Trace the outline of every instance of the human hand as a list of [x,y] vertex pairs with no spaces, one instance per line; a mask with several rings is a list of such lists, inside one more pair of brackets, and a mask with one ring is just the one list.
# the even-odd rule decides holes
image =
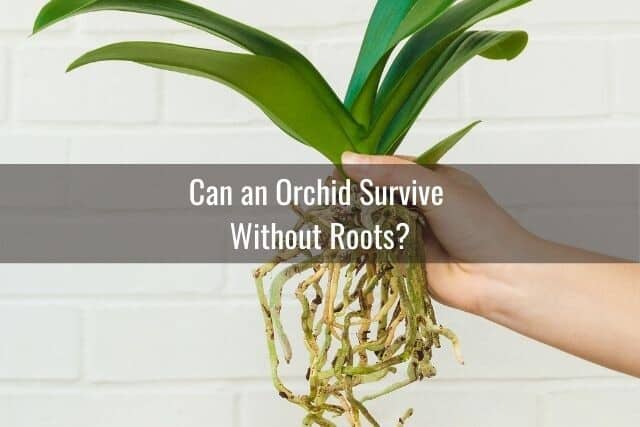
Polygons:
[[515,259],[535,250],[541,244],[540,240],[520,226],[505,210],[500,207],[473,177],[454,168],[443,166],[426,169],[405,158],[385,156],[369,156],[344,153],[343,162],[345,171],[352,179],[359,180],[369,178],[378,186],[409,185],[414,180],[423,185],[440,186],[445,189],[445,204],[439,207],[419,207],[430,225],[426,238],[426,268],[432,295],[443,304],[481,315],[490,308],[485,305],[492,300],[498,286],[505,286],[505,278],[509,276],[509,265],[496,263],[497,260]]
[[354,180],[369,178],[378,186],[408,185],[415,179],[419,184],[444,187],[446,201],[442,206],[421,208],[430,228],[426,237],[426,268],[431,295],[442,303],[486,318],[529,337],[606,367],[640,377],[640,364],[637,355],[640,351],[640,333],[637,326],[640,309],[640,266],[541,239],[523,229],[508,213],[497,204],[476,180],[461,171],[443,166],[426,169],[407,159],[397,157],[365,156],[346,153],[343,158],[343,169]]

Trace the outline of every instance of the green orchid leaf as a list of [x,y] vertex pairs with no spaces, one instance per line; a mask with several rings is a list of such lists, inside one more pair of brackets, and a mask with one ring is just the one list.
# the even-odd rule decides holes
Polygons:
[[[50,0],[42,9],[34,25],[34,34],[64,19],[89,12],[118,11],[153,15],[170,19],[206,32],[231,42],[249,51],[252,55],[240,55],[182,46],[147,43],[126,43],[103,48],[86,55],[73,65],[106,60],[128,60],[155,67],[209,78],[227,84],[257,103],[273,121],[291,136],[319,150],[335,163],[339,163],[340,153],[346,149],[370,154],[395,152],[427,102],[446,80],[475,54],[491,59],[511,59],[519,54],[526,44],[526,33],[512,33],[467,32],[470,27],[483,20],[524,4],[531,0],[378,0],[366,33],[344,104],[340,100],[324,78],[307,58],[286,43],[264,32],[183,0]],[[387,64],[397,46],[409,38],[385,75]],[[252,82],[247,75],[252,66],[255,70]]]
[[301,53],[282,41],[266,33],[196,5],[180,0],[51,0],[41,10],[34,24],[34,34],[62,20],[84,13],[102,11],[120,11],[161,16],[191,26],[227,40],[255,54],[273,58],[287,64],[304,78],[313,90],[323,101],[351,138],[355,139],[362,131],[359,126],[326,81],[313,65]]
[[479,22],[525,4],[532,0],[465,0],[455,4],[437,17],[413,36],[401,50],[389,70],[381,86],[376,101],[375,112],[379,113],[388,102],[388,98],[406,76],[415,64],[421,61],[425,55],[429,55],[431,49],[454,39],[459,35]]
[[416,0],[378,0],[370,20],[368,26],[351,80],[345,102],[348,107],[354,104],[359,93],[365,85],[367,78],[376,67],[377,63],[387,52],[387,47],[395,32],[409,10]]
[[442,1],[426,0],[418,0],[407,14],[396,31],[390,43],[391,46],[396,46],[408,37],[414,34],[426,26],[453,4],[455,0]]
[[481,121],[476,121],[464,128],[446,138],[418,157],[415,161],[418,164],[424,166],[429,166],[437,164],[441,159],[465,137],[471,130],[481,123]]
[[130,61],[150,66],[215,80],[232,88],[252,101],[264,111],[273,122],[294,138],[318,150],[334,163],[339,163],[342,152],[354,149],[349,139],[331,113],[310,88],[308,83],[290,66],[273,58],[257,55],[231,53],[163,43],[143,42],[125,42],[111,45],[89,52],[78,59],[69,67],[69,71],[88,64],[103,61]]
[[384,70],[389,57],[394,48],[403,40],[428,23],[450,6],[455,0],[379,0],[370,21],[346,97],[345,104],[351,110],[358,121],[365,126],[369,124],[376,93]]
[[407,96],[403,90],[396,94],[399,98],[395,101],[390,102],[391,106],[403,104],[397,112],[390,111],[393,117],[388,126],[384,125],[384,118],[380,125],[383,133],[378,145],[378,152],[387,153],[395,151],[400,140],[409,130],[426,104],[440,87],[456,72],[465,64],[477,55],[489,54],[495,59],[511,60],[518,56],[524,49],[528,42],[527,32],[517,31],[498,32],[492,31],[481,31],[479,32],[468,32],[461,35],[441,53],[437,55],[437,59],[426,64],[417,64],[421,66],[427,66],[427,70],[417,70],[418,73],[422,73],[422,77]]
[[[393,145],[389,144],[383,146],[382,139],[388,127],[410,96],[415,92],[417,87],[421,80],[428,78],[434,78],[439,69],[438,63],[443,64],[447,61],[464,38],[458,38],[451,41],[447,40],[430,50],[428,54],[422,57],[399,83],[393,92],[387,95],[383,107],[376,111],[373,122],[374,124],[365,142],[365,146],[377,153],[386,153],[393,152],[401,142],[404,137],[400,137],[393,141]],[[445,53],[450,56],[444,57]]]

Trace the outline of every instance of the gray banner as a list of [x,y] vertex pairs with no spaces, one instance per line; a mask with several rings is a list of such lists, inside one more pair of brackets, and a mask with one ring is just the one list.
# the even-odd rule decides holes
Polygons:
[[[0,170],[0,263],[261,263],[273,257],[275,251],[269,249],[241,248],[234,247],[234,226],[253,227],[248,229],[290,230],[299,218],[287,203],[286,196],[296,192],[282,182],[283,178],[295,186],[316,189],[334,171],[327,165],[1,165]],[[500,205],[526,228],[544,238],[635,262],[640,261],[640,166],[623,165],[465,165],[454,167],[476,178]],[[583,259],[555,259],[544,254],[506,254],[476,258],[469,262],[583,262]],[[246,206],[242,203],[246,188],[255,189],[254,197],[263,186],[268,198],[255,206]],[[447,190],[445,186],[442,209],[447,209]],[[284,207],[276,200],[280,188],[283,200]],[[469,218],[474,223],[482,224],[482,219]]]

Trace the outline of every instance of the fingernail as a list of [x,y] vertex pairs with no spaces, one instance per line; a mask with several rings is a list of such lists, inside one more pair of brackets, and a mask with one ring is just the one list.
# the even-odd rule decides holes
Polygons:
[[342,154],[342,163],[346,165],[351,164],[359,164],[366,163],[367,156],[347,151]]

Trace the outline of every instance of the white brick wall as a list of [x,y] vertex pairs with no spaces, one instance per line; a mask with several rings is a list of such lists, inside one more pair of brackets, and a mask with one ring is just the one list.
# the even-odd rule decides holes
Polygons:
[[[125,382],[167,380],[241,379],[268,376],[268,357],[262,336],[256,332],[263,330],[261,315],[254,302],[227,304],[221,302],[207,305],[195,304],[169,304],[114,306],[99,308],[88,313],[86,330],[88,343],[87,374],[90,379],[101,382]],[[238,352],[227,351],[229,345],[237,345]]]
[[634,57],[634,53],[640,50],[640,38],[631,38],[625,39],[621,38],[613,41],[614,45],[614,59],[615,71],[614,78],[615,82],[614,91],[614,113],[625,114],[635,114],[640,113],[640,106],[634,101],[640,99],[640,80],[638,77],[640,74],[640,62]]
[[[597,427],[607,425],[614,425],[618,427],[635,426],[640,418],[640,408],[637,404],[637,398],[640,390],[637,386],[624,388],[598,389],[579,390],[550,393],[544,397],[544,415],[549,427],[562,427],[570,425],[578,425],[586,427]],[[615,419],[615,423],[610,422]]]
[[496,62],[478,61],[466,70],[468,89],[467,107],[470,114],[477,117],[532,118],[542,117],[547,118],[605,116],[609,113],[607,80],[608,76],[607,45],[605,41],[595,39],[579,40],[559,40],[555,38],[547,40],[532,40],[526,54],[519,60],[507,66],[496,66]]
[[211,426],[233,426],[233,398],[229,394],[217,392],[164,392],[160,391],[138,392],[120,391],[98,392],[68,392],[0,393],[0,421],[2,425],[16,427],[85,427],[89,425],[99,427],[124,426],[190,427]]
[[6,118],[9,102],[9,86],[10,82],[9,77],[8,61],[7,54],[5,49],[0,49],[0,81],[2,83],[0,87],[0,122],[4,121]]
[[[298,425],[299,413],[276,397],[269,384],[261,324],[248,274],[251,266],[203,266],[0,265],[0,425],[10,427],[257,426]],[[110,41],[130,39],[161,39],[220,47],[225,45],[187,28],[150,17],[109,14],[78,18],[34,38],[27,38],[33,17],[45,0],[0,0],[0,148],[3,163],[124,162],[315,162],[322,157],[290,142],[252,105],[213,83],[124,64],[101,64],[66,75],[63,69],[78,53]],[[536,0],[530,6],[498,20],[495,25],[531,29],[532,46],[523,57],[510,64],[476,61],[443,88],[407,140],[406,154],[420,151],[446,133],[480,117],[486,122],[447,158],[452,162],[640,162],[640,6],[637,1]],[[420,409],[412,425],[504,427],[629,426],[640,424],[638,383],[523,338],[481,320],[443,308],[440,317],[461,333],[468,365],[463,368],[455,365],[447,349],[437,355],[440,377],[373,406],[388,426],[409,405]],[[271,30],[311,56],[339,93],[343,93],[373,0],[296,1],[202,0],[202,4]],[[293,365],[286,374],[300,379],[302,366]]]
[[151,70],[145,70],[130,64],[116,63],[108,64],[104,67],[97,67],[81,69],[71,75],[63,73],[70,60],[91,48],[73,46],[61,48],[51,46],[43,47],[33,39],[30,43],[14,52],[14,61],[15,80],[12,84],[15,89],[14,97],[16,120],[22,122],[65,122],[80,123],[87,122],[148,123],[153,122],[158,118],[159,100],[158,72]]
[[2,339],[2,352],[0,352],[0,378],[7,380],[73,380],[78,378],[80,367],[80,356],[81,326],[79,310],[75,308],[52,306],[44,302],[34,304],[16,303],[2,303],[0,307],[0,335]]
[[34,11],[43,3],[36,0],[25,0],[18,2],[11,0],[0,0],[0,9],[4,11],[0,17],[0,31],[20,31],[29,30],[32,25],[34,17]]

